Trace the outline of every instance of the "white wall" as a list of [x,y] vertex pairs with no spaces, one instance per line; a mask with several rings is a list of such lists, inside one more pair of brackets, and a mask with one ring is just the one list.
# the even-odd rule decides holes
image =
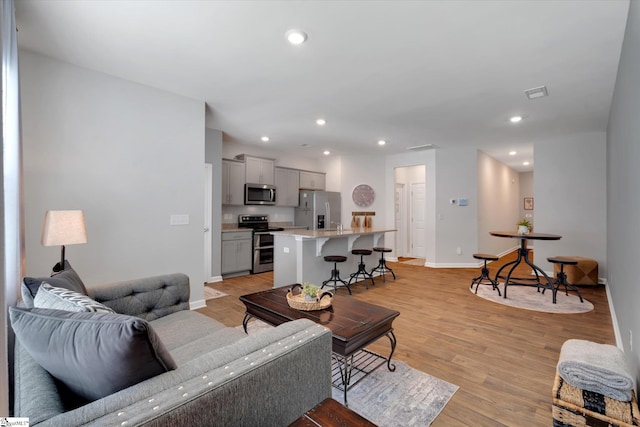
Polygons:
[[[640,363],[640,353],[638,349],[638,340],[640,336],[640,294],[638,290],[638,261],[640,257],[640,230],[638,226],[640,215],[640,197],[638,196],[640,183],[640,170],[638,163],[640,156],[640,144],[638,140],[640,133],[640,122],[638,118],[640,111],[640,41],[640,4],[636,1],[630,2],[628,19],[611,109],[607,139],[607,237],[606,242],[608,266],[607,270],[608,288],[615,307],[615,315],[614,319],[619,327],[618,344],[624,348],[627,361],[633,375],[637,382]],[[635,337],[633,349],[630,344],[630,332]]]
[[[87,224],[88,244],[69,246],[66,255],[87,285],[176,272],[188,273],[191,281],[191,301],[203,300],[203,191],[205,108],[204,103],[22,51],[21,56],[22,120],[24,153],[27,275],[47,275],[61,254],[58,247],[44,247],[39,243],[45,210],[84,209]],[[191,222],[185,226],[169,226],[171,214],[188,214]]]
[[520,199],[519,201],[520,209],[519,220],[524,219],[529,220],[532,226],[534,226],[535,212],[535,197],[534,200],[533,210],[524,210],[524,197],[534,197],[533,172],[519,172],[520,186]]
[[[477,252],[478,244],[478,150],[474,148],[437,149],[436,160],[436,236],[437,244],[434,262],[441,267],[451,267],[476,266],[476,262],[472,257],[473,253]],[[467,198],[469,205],[463,207],[450,204],[449,199]],[[457,255],[457,248],[461,248],[462,254]]]
[[478,252],[500,255],[504,255],[518,247],[518,241],[511,239],[490,236],[489,231],[516,231],[516,225],[519,220],[520,190],[519,173],[483,152],[478,150],[478,202],[477,206],[478,222]]
[[[373,156],[362,155],[360,156],[341,156],[341,173],[342,181],[340,185],[340,190],[342,197],[342,222],[348,227],[350,227],[352,215],[353,211],[374,211],[375,215],[372,219],[372,228],[384,227],[387,223],[386,219],[385,196],[385,175],[379,172],[384,171],[385,159],[381,156]],[[358,184],[368,184],[373,188],[376,196],[372,205],[366,208],[358,206],[352,201],[352,191]],[[393,242],[393,238],[389,237],[385,242],[385,246],[389,245]]]
[[557,241],[535,241],[534,263],[547,272],[553,271],[552,265],[546,261],[547,257],[562,255],[581,256],[598,260],[600,277],[605,277],[607,269],[606,243],[607,239],[606,218],[606,133],[595,132],[567,136],[549,140],[535,142],[534,149],[535,171],[534,182],[536,217],[536,232],[562,235],[562,239]]
[[220,238],[222,218],[222,192],[221,183],[222,175],[221,171],[222,165],[222,132],[218,130],[205,129],[205,161],[212,165],[212,195],[211,242],[211,277],[204,279],[216,281],[221,280],[221,240]]

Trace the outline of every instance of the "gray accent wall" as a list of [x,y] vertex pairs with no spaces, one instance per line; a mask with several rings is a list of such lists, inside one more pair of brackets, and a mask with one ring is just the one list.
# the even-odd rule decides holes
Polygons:
[[607,238],[606,215],[606,136],[603,131],[583,134],[575,134],[535,143],[534,148],[535,173],[534,178],[535,208],[536,212],[535,231],[541,233],[548,233],[562,235],[561,241],[535,241],[534,262],[548,273],[553,271],[552,265],[546,261],[548,257],[564,255],[588,257],[598,261],[600,278],[606,276],[607,266],[606,244]]
[[[39,241],[46,210],[83,209],[87,224],[88,244],[67,246],[67,257],[88,286],[102,283],[176,272],[188,274],[191,281],[191,302],[204,300],[203,244],[205,109],[203,102],[78,67],[25,51],[20,51],[24,161],[24,184],[27,274],[37,276],[47,275],[60,256],[60,247],[43,247]],[[189,225],[170,226],[170,215],[189,215]]]
[[[607,275],[609,290],[615,309],[615,318],[620,334],[617,338],[624,349],[627,360],[637,382],[640,360],[640,285],[638,263],[640,255],[640,122],[638,118],[640,114],[640,58],[640,2],[631,1],[611,110],[607,136],[607,227],[608,231],[606,244],[608,264]],[[634,336],[633,349],[630,343],[630,333]]]

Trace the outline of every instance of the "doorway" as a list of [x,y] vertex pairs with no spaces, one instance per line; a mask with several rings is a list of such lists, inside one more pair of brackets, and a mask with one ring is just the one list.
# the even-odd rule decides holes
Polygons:
[[399,257],[426,258],[426,204],[425,165],[415,165],[417,166],[397,167],[394,171],[394,203],[394,221],[396,229],[396,250]]
[[212,164],[205,163],[204,184],[204,202],[204,271],[205,283],[211,281],[212,281],[212,234],[211,230],[212,224],[212,205],[213,171]]

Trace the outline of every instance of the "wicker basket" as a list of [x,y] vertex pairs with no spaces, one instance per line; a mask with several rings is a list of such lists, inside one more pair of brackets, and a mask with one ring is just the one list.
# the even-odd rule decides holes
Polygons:
[[327,291],[323,292],[320,296],[312,300],[307,300],[302,292],[294,295],[293,292],[296,288],[301,288],[301,284],[297,284],[290,288],[286,296],[289,306],[295,309],[305,311],[312,311],[325,309],[331,306],[333,294]]

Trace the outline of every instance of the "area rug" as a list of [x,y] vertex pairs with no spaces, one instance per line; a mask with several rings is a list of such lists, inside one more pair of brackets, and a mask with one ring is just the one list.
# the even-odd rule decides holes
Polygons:
[[205,300],[215,299],[218,298],[223,297],[228,295],[228,294],[207,286],[205,286],[204,289]]
[[[392,362],[396,365],[396,369],[393,373],[387,369],[386,364],[378,368],[348,391],[348,398],[349,408],[381,427],[410,426],[429,426],[439,414],[459,387],[455,385],[412,368],[406,364],[397,360]],[[343,392],[332,387],[333,398],[343,404]]]
[[[573,314],[589,312],[594,308],[593,304],[585,299],[583,304],[573,291],[566,295],[564,291],[558,291],[557,296],[557,303],[553,305],[551,293],[547,291],[543,294],[534,287],[524,286],[509,286],[506,299],[498,295],[497,291],[492,290],[492,285],[480,285],[477,295],[482,298],[501,304],[523,309],[551,313]],[[499,284],[503,296],[503,284]],[[475,293],[475,286],[470,291]]]
[[[389,371],[385,364],[381,366],[354,386],[348,392],[348,400],[349,408],[381,427],[412,426],[427,426],[431,424],[444,408],[459,387],[415,369],[400,361],[391,359],[396,368],[394,372]],[[251,320],[247,326],[249,335],[271,327],[270,325],[258,320]],[[332,387],[332,397],[340,403],[344,403],[343,391]]]

